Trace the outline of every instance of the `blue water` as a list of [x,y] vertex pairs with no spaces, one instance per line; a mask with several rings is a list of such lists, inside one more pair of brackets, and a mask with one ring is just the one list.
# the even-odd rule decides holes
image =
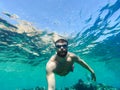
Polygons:
[[[4,26],[4,27],[0,26],[0,90],[15,90],[18,88],[22,89],[23,88],[33,88],[31,87],[41,86],[46,87],[45,66],[51,55],[55,53],[55,50],[52,41],[50,41],[54,34],[55,33],[47,33],[49,32],[43,30],[39,32],[32,28],[35,27],[28,24],[23,24],[23,22],[19,23],[19,24],[28,28],[29,27],[34,32],[28,32],[28,31],[20,33],[21,28],[12,24],[11,24],[4,19],[0,17],[0,24]],[[119,87],[120,89],[120,66],[119,68],[120,62],[120,14],[119,16],[120,10],[120,0],[117,0],[114,4],[110,5],[109,3],[103,7],[99,10],[98,11],[99,15],[95,17],[91,16],[90,17],[86,22],[86,27],[76,33],[72,33],[66,36],[69,38],[69,51],[73,52],[78,55],[88,63],[95,71],[97,78],[97,82],[99,83],[103,83],[107,85],[110,85],[114,87]],[[90,73],[86,70],[77,64],[75,64],[75,68],[74,72],[64,77],[60,77],[56,75],[56,84],[57,88],[63,88],[67,86],[70,86],[76,83],[80,78],[86,81]],[[93,20],[94,18],[97,18],[93,21]],[[92,21],[93,23],[90,22]]]

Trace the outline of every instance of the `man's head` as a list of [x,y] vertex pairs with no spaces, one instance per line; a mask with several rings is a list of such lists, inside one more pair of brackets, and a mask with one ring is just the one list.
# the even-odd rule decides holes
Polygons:
[[64,39],[60,39],[56,41],[55,44],[56,49],[57,53],[57,55],[61,57],[65,57],[67,55],[68,49],[68,41]]

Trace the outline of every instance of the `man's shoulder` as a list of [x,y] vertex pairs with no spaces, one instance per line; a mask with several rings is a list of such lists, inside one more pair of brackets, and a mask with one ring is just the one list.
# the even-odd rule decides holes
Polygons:
[[55,63],[56,55],[55,53],[54,56],[53,54],[47,63]]
[[46,69],[48,69],[49,71],[49,69],[53,70],[56,66],[56,63],[54,61],[54,56],[52,56],[49,61],[48,61],[46,65]]
[[68,52],[68,55],[71,57],[76,57],[78,56],[74,53],[70,52]]
[[79,60],[77,59],[81,58],[74,53],[69,52],[69,56],[74,60]]
[[56,58],[56,54],[55,54],[51,56],[50,60],[54,60]]

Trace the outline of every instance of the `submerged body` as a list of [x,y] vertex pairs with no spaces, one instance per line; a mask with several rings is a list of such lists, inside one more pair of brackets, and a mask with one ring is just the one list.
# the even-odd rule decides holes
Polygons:
[[[74,63],[74,54],[70,53],[69,52],[65,58],[62,58],[57,55],[53,55],[48,63],[47,62],[48,65],[52,63],[54,65],[53,72],[61,76],[65,76],[66,75],[71,71],[73,71],[74,67],[73,65]],[[53,67],[53,66],[52,65],[52,67]]]
[[95,74],[92,68],[85,62],[76,55],[70,52],[68,52],[67,47],[67,41],[66,41],[62,39],[62,40],[57,41],[55,45],[56,45],[56,49],[57,53],[50,58],[50,59],[46,65],[46,74],[48,85],[48,90],[55,90],[55,74],[62,76],[68,75],[67,74],[71,71],[73,71],[73,65],[75,62],[79,64],[91,72],[92,79],[95,81],[96,79]]

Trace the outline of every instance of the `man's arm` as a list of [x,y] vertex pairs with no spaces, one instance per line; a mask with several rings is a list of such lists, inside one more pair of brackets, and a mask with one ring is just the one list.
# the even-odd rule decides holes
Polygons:
[[55,90],[55,76],[53,72],[54,64],[53,62],[48,62],[46,66],[46,75],[48,86],[48,90]]
[[75,58],[75,62],[76,62],[91,72],[91,74],[92,80],[96,81],[96,77],[93,69],[83,60],[76,56]]

